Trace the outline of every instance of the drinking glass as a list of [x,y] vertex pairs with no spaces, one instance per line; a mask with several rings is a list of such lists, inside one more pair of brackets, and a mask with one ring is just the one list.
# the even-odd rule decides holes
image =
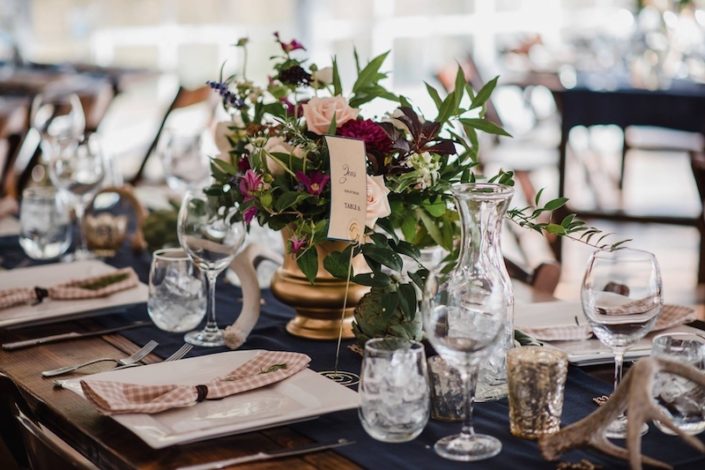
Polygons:
[[[685,378],[668,373],[659,373],[655,380],[653,394],[662,411],[673,420],[674,424],[681,430],[691,435],[695,435],[705,431],[705,389]],[[705,338],[691,333],[678,332],[661,334],[653,339],[651,356],[656,357],[661,357],[688,364],[700,370],[705,372]],[[656,420],[655,425],[664,433],[674,435],[675,433]]]
[[75,94],[65,94],[48,92],[37,95],[32,102],[30,114],[31,127],[40,134],[44,156],[44,161],[48,162],[58,150],[60,143],[71,146],[80,140],[85,130],[85,117],[79,97]]
[[[658,262],[653,254],[645,251],[625,248],[612,251],[598,250],[591,254],[582,284],[581,293],[582,308],[594,333],[601,342],[612,349],[615,359],[614,390],[621,382],[624,353],[630,345],[642,338],[652,329],[662,309],[662,282]],[[607,429],[606,436],[613,438],[626,438],[627,425],[626,416],[622,413]],[[644,425],[643,434],[649,428]]]
[[412,440],[421,433],[428,420],[430,411],[430,395],[424,349],[422,343],[396,338],[378,338],[366,341],[362,364],[359,390],[361,401],[359,415],[363,427],[370,436],[384,442],[404,442]]
[[84,215],[86,207],[99,187],[105,175],[104,160],[100,146],[95,135],[89,135],[75,146],[59,142],[58,153],[54,155],[50,162],[49,169],[50,178],[55,186],[70,194],[73,198],[78,228],[79,243],[73,257],[75,259],[90,259],[93,255],[88,251],[82,229]]
[[425,284],[422,304],[424,327],[427,337],[436,350],[447,362],[458,370],[464,385],[465,399],[465,412],[461,433],[445,437],[436,442],[434,449],[441,457],[461,461],[476,461],[493,457],[501,451],[501,442],[492,436],[474,433],[472,414],[479,365],[493,353],[505,328],[507,303],[504,293],[504,285],[498,274],[462,267],[445,276],[435,272],[430,272]]
[[19,242],[25,253],[32,259],[45,260],[59,257],[66,252],[71,243],[71,227],[69,217],[69,209],[67,201],[53,187],[32,187],[24,190],[22,194],[20,217],[20,231]]
[[187,190],[200,187],[207,181],[210,175],[208,158],[204,154],[201,134],[186,134],[170,129],[166,129],[160,141],[160,154],[167,184],[171,190],[179,194],[184,194]]
[[215,285],[218,274],[228,267],[237,252],[243,244],[246,230],[243,222],[234,220],[238,207],[218,207],[214,200],[205,195],[202,190],[190,190],[184,196],[178,216],[177,228],[179,243],[200,270],[205,273],[208,286],[207,321],[205,328],[201,331],[193,331],[185,335],[185,340],[193,345],[212,347],[224,345],[223,330],[218,328],[216,321],[215,306]]
[[168,248],[154,252],[149,275],[149,292],[147,308],[150,317],[158,328],[170,332],[184,332],[192,330],[201,322],[206,313],[207,294],[205,282],[202,272],[196,268],[187,254],[181,248]]

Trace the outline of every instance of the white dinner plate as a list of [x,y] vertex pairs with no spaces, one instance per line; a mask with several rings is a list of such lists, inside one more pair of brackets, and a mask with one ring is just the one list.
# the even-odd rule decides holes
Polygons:
[[[22,305],[0,310],[0,327],[19,326],[26,326],[32,324],[48,323],[113,312],[133,305],[146,302],[148,297],[148,289],[146,285],[140,282],[137,287],[118,292],[106,297],[87,299],[61,300],[47,299],[36,305]],[[5,271],[0,271],[0,289],[27,287],[47,287],[72,280],[106,274],[117,269],[97,260],[87,260],[70,263],[56,263],[47,265],[16,269]]]
[[[123,414],[110,416],[116,421],[135,434],[151,447],[156,449],[233,434],[242,433],[314,418],[326,413],[359,407],[359,398],[357,393],[309,369],[304,370],[282,381],[269,386],[227,397],[220,400],[206,400],[189,407],[175,409],[155,414]],[[228,352],[107,372],[65,381],[63,387],[83,396],[79,380],[109,380],[146,385],[175,384],[191,385],[204,384],[220,376],[226,375],[261,351],[254,350]]]
[[[515,308],[515,325],[519,330],[523,326],[538,328],[575,325],[576,316],[580,325],[587,325],[588,321],[582,311],[580,302],[558,301],[551,302],[524,304],[516,303]],[[567,352],[569,362],[578,365],[587,365],[606,364],[614,362],[614,356],[610,348],[603,345],[598,339],[594,338],[576,341],[557,341],[545,342],[546,347],[551,347]],[[634,360],[650,355],[652,338],[656,335],[671,332],[686,332],[705,335],[705,331],[684,325],[678,326],[654,332],[630,346],[625,355],[625,361]]]

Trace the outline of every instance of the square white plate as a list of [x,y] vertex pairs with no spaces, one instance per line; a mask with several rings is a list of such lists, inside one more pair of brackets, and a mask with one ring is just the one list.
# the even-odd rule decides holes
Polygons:
[[[146,285],[140,282],[137,287],[115,293],[109,296],[95,299],[63,300],[44,299],[42,303],[35,305],[22,305],[0,310],[0,327],[19,326],[60,321],[91,315],[108,313],[137,304],[146,302],[148,297],[148,289]],[[0,289],[5,289],[21,287],[48,287],[71,280],[105,274],[117,269],[97,260],[87,260],[70,263],[59,263],[4,271],[0,271]]]
[[[519,330],[523,326],[535,328],[557,326],[574,326],[576,316],[581,325],[589,324],[583,313],[580,302],[557,301],[551,302],[524,304],[516,303],[515,308],[515,325]],[[610,348],[604,345],[598,339],[594,338],[577,341],[552,341],[545,346],[556,348],[567,353],[569,362],[578,365],[585,365],[606,364],[614,361],[614,356]],[[654,336],[661,333],[682,331],[705,336],[705,331],[696,328],[683,325],[652,333],[632,345],[625,353],[625,360],[633,360],[649,355],[651,351],[651,343]]]
[[[228,435],[247,432],[313,418],[331,412],[359,407],[359,398],[357,393],[309,369],[306,369],[282,381],[259,389],[230,396],[220,400],[207,400],[190,407],[175,409],[156,414],[125,414],[110,416],[116,421],[135,434],[151,447],[156,449]],[[96,374],[81,379],[86,380],[110,380],[139,384],[204,384],[217,377],[225,375],[256,355],[260,350],[234,351]],[[83,396],[78,379],[64,381],[64,387]]]

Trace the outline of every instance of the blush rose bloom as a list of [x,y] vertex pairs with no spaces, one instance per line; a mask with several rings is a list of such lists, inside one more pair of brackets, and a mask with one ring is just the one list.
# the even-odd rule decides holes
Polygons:
[[347,122],[357,117],[359,110],[349,106],[346,99],[340,96],[319,98],[315,97],[310,99],[308,103],[303,104],[303,113],[307,126],[308,130],[319,135],[323,135],[327,133],[334,115],[336,120],[336,127],[340,127]]
[[367,199],[366,224],[368,228],[373,228],[378,218],[384,218],[391,214],[391,210],[387,196],[390,191],[384,184],[384,179],[382,175],[372,176],[367,175]]

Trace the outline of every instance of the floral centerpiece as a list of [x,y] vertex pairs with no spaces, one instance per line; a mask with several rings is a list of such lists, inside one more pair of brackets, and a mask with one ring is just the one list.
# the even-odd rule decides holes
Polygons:
[[[436,107],[436,116],[425,118],[405,97],[389,91],[382,83],[388,74],[383,70],[386,52],[363,64],[354,53],[357,77],[348,89],[343,85],[335,58],[330,66],[318,67],[299,55],[306,49],[297,40],[285,41],[275,32],[281,53],[272,57],[272,72],[265,87],[258,86],[246,76],[246,63],[238,74],[208,82],[219,95],[232,120],[227,124],[228,157],[212,160],[214,183],[206,192],[225,206],[239,205],[239,216],[248,224],[254,220],[276,231],[287,230],[286,249],[310,283],[315,283],[320,263],[331,276],[371,288],[356,309],[355,333],[361,339],[389,334],[414,338],[420,337],[420,322],[416,314],[418,294],[427,272],[419,260],[421,247],[440,246],[453,256],[459,234],[458,219],[449,190],[454,184],[471,182],[483,177],[478,173],[478,131],[508,136],[504,130],[485,118],[485,106],[497,82],[497,77],[476,91],[467,82],[459,67],[454,90],[443,97],[431,84],[425,86]],[[322,261],[317,247],[325,242],[329,221],[330,199],[329,155],[323,136],[334,135],[363,140],[367,156],[367,214],[365,242],[327,253]],[[564,206],[565,198],[554,199],[541,206],[537,197],[536,206],[510,210],[509,217],[521,225],[542,232],[588,239],[596,230],[569,215],[559,223],[539,222],[539,216]],[[386,100],[390,105],[389,112],[379,117],[365,113],[365,105],[374,100]],[[350,258],[364,256],[369,272],[350,272]],[[512,173],[501,171],[487,181],[513,185]],[[247,52],[247,39],[240,39],[235,45]]]

